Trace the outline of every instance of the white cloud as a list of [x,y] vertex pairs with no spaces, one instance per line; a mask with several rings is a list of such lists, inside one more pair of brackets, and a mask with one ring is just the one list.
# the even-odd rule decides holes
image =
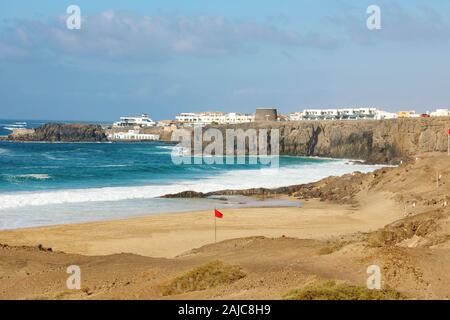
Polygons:
[[346,36],[353,42],[360,45],[364,45],[377,43],[381,41],[387,42],[410,43],[423,43],[437,41],[446,41],[450,40],[450,21],[440,12],[429,6],[422,6],[418,7],[412,6],[402,6],[396,3],[386,3],[381,6],[381,12],[382,30],[371,31],[366,28],[365,18],[368,18],[362,14],[357,16],[349,14],[341,15],[336,15],[329,18],[330,22],[344,30]]
[[1,49],[7,46],[19,50],[27,50],[31,56],[44,52],[57,55],[61,53],[78,56],[85,56],[112,59],[162,59],[178,55],[213,57],[239,54],[254,53],[264,45],[305,47],[319,49],[331,49],[337,46],[336,40],[329,36],[318,34],[302,34],[295,32],[283,30],[273,26],[245,21],[232,21],[221,16],[200,16],[192,17],[168,15],[154,16],[144,16],[133,13],[106,11],[99,14],[83,18],[81,30],[68,30],[65,26],[65,16],[52,23],[48,23],[37,21],[19,21],[11,28],[14,32],[6,31],[6,36],[0,37],[0,56],[11,55],[11,49]]

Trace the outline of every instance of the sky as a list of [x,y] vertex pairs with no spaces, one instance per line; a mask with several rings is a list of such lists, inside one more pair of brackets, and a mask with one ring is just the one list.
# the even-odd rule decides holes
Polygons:
[[[0,119],[29,119],[97,121],[112,121],[121,116],[148,113],[154,120],[171,119],[178,113],[208,111],[252,112],[259,107],[277,107],[281,113],[301,111],[306,108],[373,106],[390,111],[414,109],[419,112],[450,107],[450,0],[370,0],[164,0],[80,0],[12,1],[0,0]],[[66,24],[68,17],[66,10],[69,5],[78,5],[81,10],[81,29],[69,30]],[[368,30],[366,23],[369,15],[366,10],[372,4],[381,8],[381,30]]]

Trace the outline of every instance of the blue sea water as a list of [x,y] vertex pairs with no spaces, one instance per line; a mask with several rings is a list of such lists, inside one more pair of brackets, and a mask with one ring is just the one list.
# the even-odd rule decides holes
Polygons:
[[[332,175],[340,175],[356,171],[368,172],[374,170],[376,166],[356,165],[343,160],[291,157],[280,157],[280,169],[271,169],[258,164],[232,165],[174,165],[170,155],[174,146],[158,142],[148,143],[15,143],[0,141],[0,229],[14,228],[119,218],[179,211],[187,211],[220,207],[258,205],[255,201],[231,198],[226,201],[219,199],[160,199],[162,195],[189,190],[202,192],[259,187],[277,187],[310,182]],[[39,125],[44,122],[27,122],[26,126]],[[269,205],[293,205],[288,203],[279,203],[275,201]],[[14,121],[17,126],[27,121]]]
[[12,133],[13,129],[26,128],[30,129],[38,127],[46,123],[45,121],[25,120],[4,120],[0,119],[0,136],[6,136]]

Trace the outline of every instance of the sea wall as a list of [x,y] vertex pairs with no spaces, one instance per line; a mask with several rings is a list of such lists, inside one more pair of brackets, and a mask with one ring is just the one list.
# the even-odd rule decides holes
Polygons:
[[9,135],[8,139],[12,141],[35,141],[58,142],[99,142],[106,141],[107,139],[104,131],[100,125],[82,124],[59,124],[55,123],[53,124],[46,124],[33,130],[22,131],[18,130]]
[[430,152],[447,152],[448,131],[450,127],[450,118],[411,118],[376,121],[372,120],[350,121],[314,121],[250,123],[231,126],[214,126],[222,131],[225,140],[225,130],[230,128],[247,130],[248,129],[279,129],[280,135],[280,153],[284,155],[342,158],[363,160],[369,163],[397,163],[402,160],[406,160],[420,154]]

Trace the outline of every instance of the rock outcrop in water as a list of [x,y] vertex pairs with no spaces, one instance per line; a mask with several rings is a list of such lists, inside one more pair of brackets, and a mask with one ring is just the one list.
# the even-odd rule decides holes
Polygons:
[[[344,203],[351,203],[352,196],[360,190],[361,182],[368,174],[357,172],[352,174],[347,174],[341,177],[330,177],[320,180],[319,182],[275,188],[257,188],[230,190],[222,190],[213,192],[205,193],[189,191],[182,192],[175,194],[167,194],[161,198],[207,198],[213,196],[245,196],[272,197],[276,195],[295,195],[300,199],[305,199],[316,198],[325,201],[332,201]],[[380,169],[371,175],[377,175],[390,169]]]
[[18,130],[9,135],[9,140],[16,141],[35,141],[58,142],[97,142],[108,141],[104,131],[100,125],[84,124],[46,124],[33,130],[22,131]]

